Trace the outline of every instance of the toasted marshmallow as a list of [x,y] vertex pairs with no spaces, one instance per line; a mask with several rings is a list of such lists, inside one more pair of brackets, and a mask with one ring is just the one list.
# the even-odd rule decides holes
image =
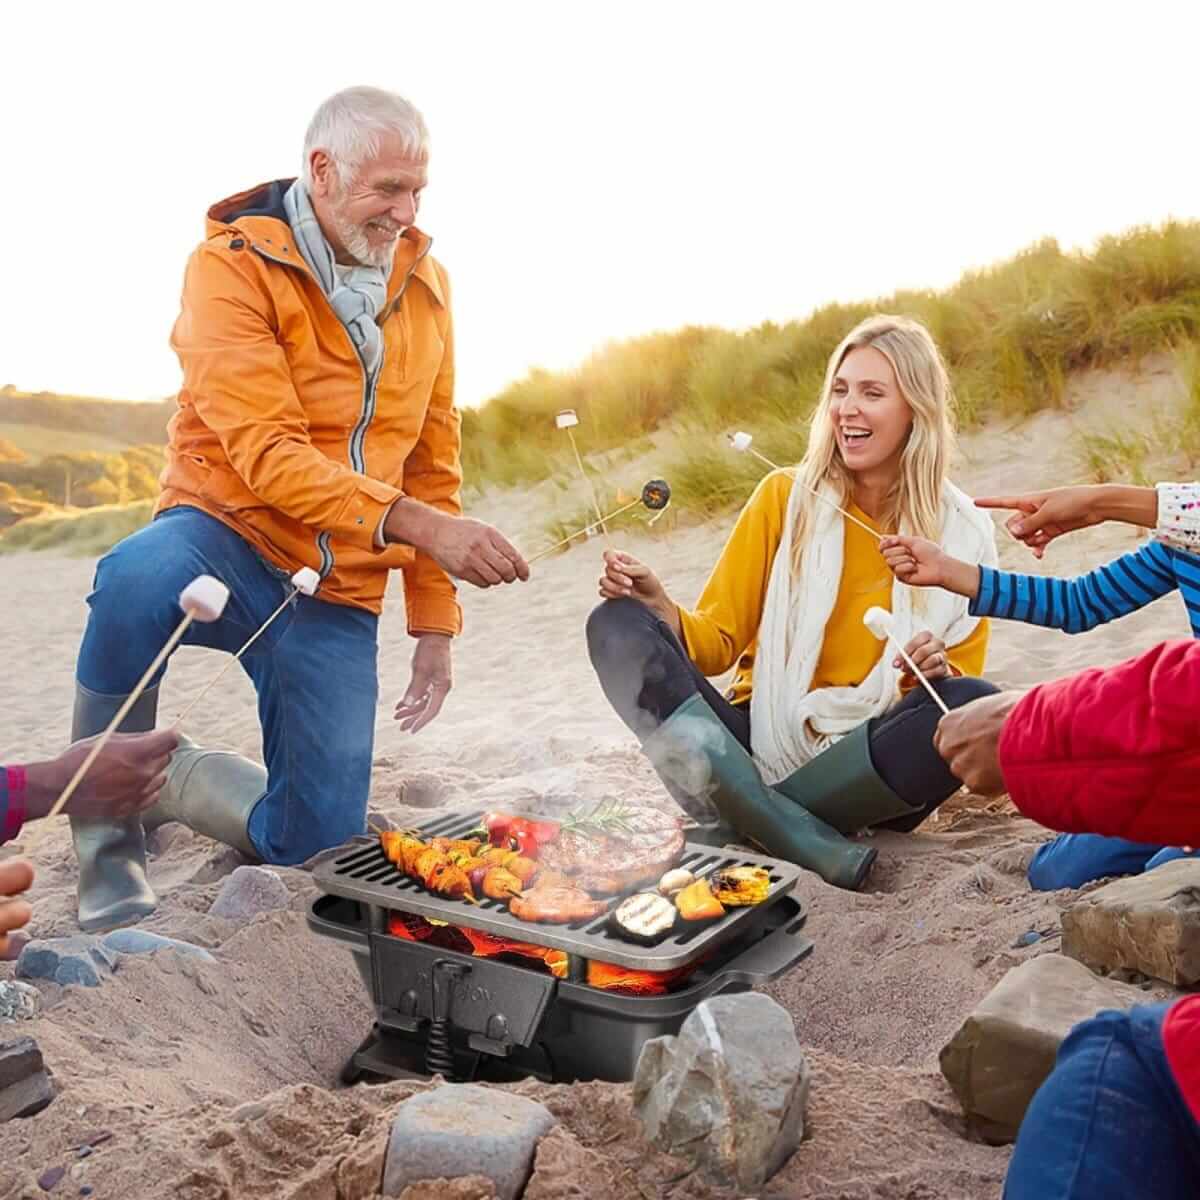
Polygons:
[[291,577],[291,582],[297,591],[307,596],[315,595],[321,583],[320,575],[315,569],[304,567],[296,571]]
[[877,639],[886,640],[893,633],[893,615],[882,607],[874,606],[867,610],[863,617],[863,623]]
[[567,409],[557,413],[555,417],[555,424],[557,429],[564,429],[576,426],[580,423],[575,410]]
[[179,598],[180,607],[196,621],[208,623],[214,622],[221,617],[230,594],[228,587],[221,581],[210,575],[200,575],[191,581],[182,591]]
[[730,446],[736,451],[743,452],[749,449],[753,439],[751,434],[741,431],[739,431],[729,436],[729,440]]

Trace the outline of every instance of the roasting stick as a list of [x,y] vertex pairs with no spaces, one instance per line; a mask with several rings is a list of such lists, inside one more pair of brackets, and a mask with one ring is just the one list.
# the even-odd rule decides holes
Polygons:
[[907,652],[899,643],[894,634],[893,615],[883,608],[876,606],[868,609],[863,618],[863,623],[875,637],[885,642],[891,641],[910,670],[927,691],[944,715],[949,715],[950,710],[924,674],[915,664]]
[[[643,487],[641,495],[636,499],[609,513],[601,521],[610,521],[640,504],[655,512],[649,523],[653,524],[670,504],[671,492],[670,487],[666,480],[654,479],[647,482]],[[561,548],[582,534],[587,534],[598,526],[595,524],[589,524],[539,552],[528,559],[531,564]]]
[[220,619],[229,597],[229,588],[214,576],[200,575],[185,587],[179,597],[179,605],[185,614],[165,644],[97,740],[47,815],[52,818],[63,809],[115,730],[125,718],[151,679],[194,621],[210,623]]
[[566,431],[581,475],[590,492],[599,527],[609,549],[612,548],[608,538],[608,532],[593,482],[586,470],[574,436],[573,429],[579,422],[576,412],[570,408],[556,414],[555,421],[556,427]]
[[308,596],[315,595],[321,581],[319,574],[313,568],[303,567],[291,576],[292,589],[277,608],[230,659],[223,665],[221,669],[193,699],[176,718],[170,728],[177,730],[188,715],[234,663],[238,662],[251,646],[284,610],[299,593]]

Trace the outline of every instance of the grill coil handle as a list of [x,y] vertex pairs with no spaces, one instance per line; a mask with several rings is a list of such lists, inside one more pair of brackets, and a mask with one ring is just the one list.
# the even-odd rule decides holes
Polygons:
[[455,1067],[450,1032],[454,993],[459,980],[467,976],[471,972],[468,964],[446,959],[437,959],[431,973],[432,998],[430,1027],[426,1044],[426,1070],[431,1075],[440,1074],[449,1082],[456,1082]]

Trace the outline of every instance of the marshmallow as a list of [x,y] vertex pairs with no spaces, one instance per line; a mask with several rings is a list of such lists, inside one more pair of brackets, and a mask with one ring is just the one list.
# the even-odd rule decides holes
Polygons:
[[874,606],[867,610],[863,617],[863,623],[877,639],[885,640],[893,633],[893,615],[882,607]]
[[749,449],[752,442],[752,435],[739,431],[729,436],[729,440],[731,447],[736,451],[743,452]]
[[560,411],[556,414],[555,421],[556,428],[564,429],[579,425],[579,421],[575,410],[569,409]]
[[195,620],[208,623],[216,621],[221,617],[229,597],[229,589],[224,583],[210,575],[200,575],[185,587],[179,597],[179,606]]
[[297,591],[307,596],[315,595],[321,583],[320,575],[315,569],[304,567],[295,572],[291,577],[291,582]]
[[643,487],[641,495],[641,501],[646,508],[655,511],[660,511],[666,508],[670,502],[671,492],[669,483],[665,479],[656,478],[648,481]]

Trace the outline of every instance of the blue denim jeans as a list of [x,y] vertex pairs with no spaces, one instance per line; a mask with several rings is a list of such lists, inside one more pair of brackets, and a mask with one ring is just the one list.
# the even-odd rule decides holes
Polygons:
[[1003,1200],[1194,1200],[1200,1192],[1200,1126],[1191,1115],[1174,1080],[1163,1049],[1161,1028],[1169,1002],[1135,1007],[1128,1012],[1105,1011],[1075,1027],[1061,1045],[1054,1070],[1035,1095],[1024,1117],[1005,1183]]
[[1133,842],[1125,839],[1091,834],[1063,834],[1040,846],[1031,861],[1028,871],[1029,883],[1034,890],[1045,891],[1079,887],[1100,878],[1138,874],[1179,858],[1200,856],[1197,852],[1188,853],[1179,848]]
[[[369,612],[301,595],[277,618],[240,661],[256,692],[269,787],[250,815],[248,833],[264,862],[291,866],[364,831],[371,772],[377,696],[377,617]],[[173,508],[119,544],[98,562],[88,621],[77,664],[77,681],[91,691],[120,696],[130,692],[180,620],[179,593],[196,575],[211,574],[229,586],[230,597],[222,619],[210,624],[192,623],[182,641],[232,653],[239,649],[291,591],[286,574],[267,563],[233,530],[195,508]]]

